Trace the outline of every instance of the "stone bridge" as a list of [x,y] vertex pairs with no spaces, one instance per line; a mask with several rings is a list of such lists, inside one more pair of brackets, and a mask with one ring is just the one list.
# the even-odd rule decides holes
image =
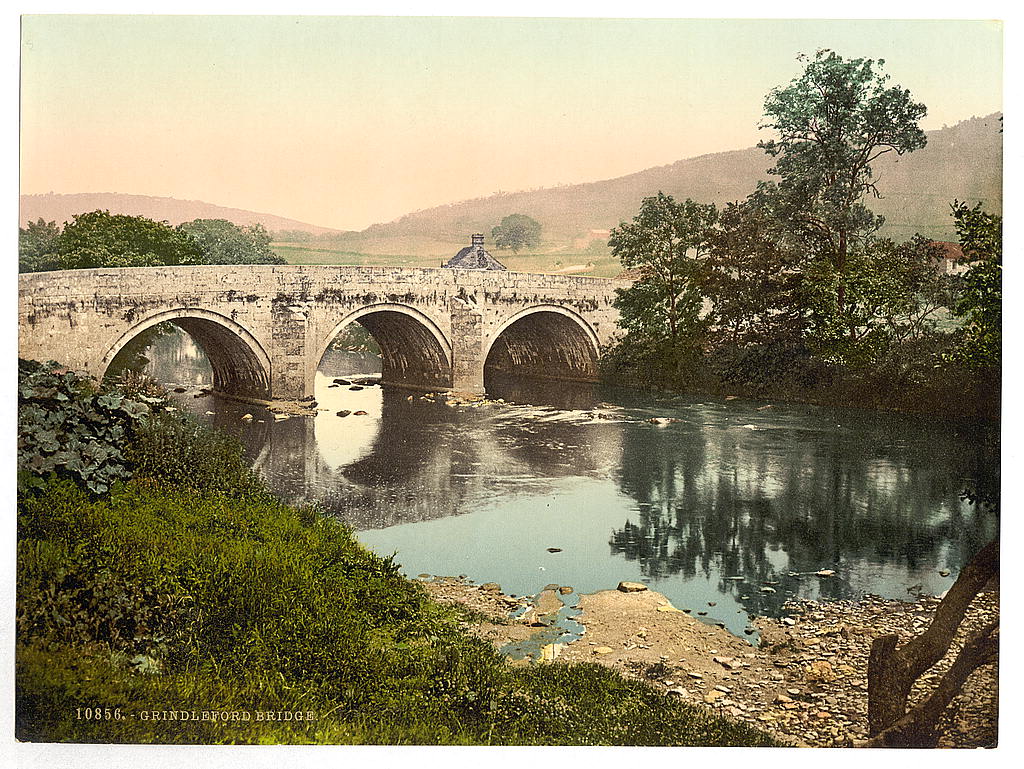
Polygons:
[[615,288],[627,284],[599,278],[479,270],[366,267],[230,265],[79,270],[19,275],[19,356],[24,358],[56,361],[100,379],[125,345],[148,328],[170,321],[192,336],[211,361],[216,391],[258,398],[299,398],[312,395],[315,372],[332,339],[350,323],[359,323],[369,331],[382,349],[383,382],[393,385],[474,394],[484,393],[489,372],[503,371],[532,377],[595,380],[600,349],[616,334]]

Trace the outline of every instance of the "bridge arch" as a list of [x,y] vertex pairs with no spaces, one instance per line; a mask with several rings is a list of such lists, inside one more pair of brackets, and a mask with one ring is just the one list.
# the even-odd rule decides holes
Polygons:
[[410,306],[394,303],[375,303],[351,312],[336,324],[319,346],[315,362],[318,367],[332,341],[348,325],[356,321],[371,334],[381,349],[382,369],[381,383],[427,389],[449,389],[452,385],[452,344],[435,322],[424,313]]
[[172,323],[187,333],[204,352],[213,370],[215,391],[258,398],[270,398],[271,361],[262,344],[245,328],[227,316],[200,308],[186,307],[156,312],[133,324],[106,352],[100,364],[101,377],[105,373],[119,352],[133,339],[145,330],[166,322]]
[[557,379],[583,381],[596,381],[598,374],[597,364],[600,348],[599,338],[593,328],[581,314],[569,308],[553,304],[542,304],[525,308],[505,320],[490,336],[486,343],[484,353],[484,383],[486,388],[489,373],[502,372],[543,379]]

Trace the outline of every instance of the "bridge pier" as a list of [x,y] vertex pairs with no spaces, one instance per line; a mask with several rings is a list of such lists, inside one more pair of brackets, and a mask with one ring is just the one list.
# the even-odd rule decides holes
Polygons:
[[453,359],[451,388],[454,393],[465,395],[483,395],[485,391],[484,382],[484,343],[483,334],[484,328],[483,315],[474,301],[454,296],[450,301],[452,354]]
[[309,323],[309,302],[296,301],[289,303],[274,303],[272,307],[272,321],[270,325],[271,345],[271,394],[273,398],[297,400],[312,395],[316,365],[310,370],[309,362],[315,353],[310,344]]

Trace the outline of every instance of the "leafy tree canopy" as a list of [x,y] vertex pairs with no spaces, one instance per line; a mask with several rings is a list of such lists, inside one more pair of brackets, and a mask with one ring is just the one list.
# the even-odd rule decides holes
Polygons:
[[270,248],[270,235],[261,224],[246,226],[238,226],[225,219],[198,219],[178,225],[176,229],[192,238],[201,248],[205,264],[284,264],[285,260],[274,253]]
[[718,216],[715,206],[699,204],[691,200],[680,203],[660,191],[657,196],[645,198],[633,223],[622,223],[611,231],[609,245],[625,267],[637,270],[639,275],[632,287],[618,291],[616,305],[620,311],[620,323],[631,340],[644,344],[665,344],[671,351],[695,346],[702,331],[701,311],[703,306],[702,291],[706,277],[706,266],[701,259],[709,254],[711,233]]
[[540,242],[541,224],[530,217],[522,214],[513,214],[503,218],[501,224],[492,229],[492,234],[496,247],[503,250],[510,249],[515,253],[524,248],[537,246]]
[[960,295],[953,306],[953,314],[965,320],[965,325],[958,331],[955,345],[949,356],[950,360],[974,369],[997,368],[1001,362],[1002,250],[1002,217],[984,211],[980,203],[971,208],[959,200],[952,203],[952,213],[962,249],[971,266],[963,276],[963,284]]
[[879,361],[891,350],[898,349],[903,343],[928,337],[935,332],[940,311],[948,307],[952,297],[950,278],[937,270],[942,251],[933,241],[916,234],[909,242],[897,243],[888,239],[872,239],[863,251],[850,255],[845,277],[846,305],[844,315],[834,313],[833,300],[838,277],[834,273],[825,276],[820,270],[807,278],[810,322],[808,334],[814,350],[829,362],[865,365]]
[[708,294],[714,303],[713,318],[722,339],[733,343],[748,343],[772,336],[794,337],[802,333],[804,311],[802,305],[803,270],[806,261],[803,249],[791,247],[777,225],[769,215],[750,201],[739,203],[730,203],[721,211],[719,225],[711,234],[711,272],[708,284]]
[[55,254],[56,242],[62,229],[54,222],[47,222],[40,217],[37,221],[28,223],[27,227],[19,229],[19,272],[30,272],[57,269],[57,259]]
[[142,216],[114,215],[105,210],[74,215],[73,222],[61,229],[56,223],[39,220],[19,229],[19,265],[22,272],[63,269],[213,264],[284,264],[285,260],[270,250],[270,235],[262,225],[238,226],[226,220],[195,220],[172,227],[166,222],[157,222]]
[[887,84],[890,77],[882,72],[884,60],[846,59],[830,50],[818,50],[813,59],[802,54],[800,60],[806,62],[804,73],[785,87],[774,89],[765,100],[765,120],[760,127],[775,130],[779,137],[758,144],[776,161],[770,172],[780,180],[761,183],[755,196],[766,202],[835,276],[836,309],[840,316],[844,311],[848,254],[862,249],[883,221],[868,210],[862,201],[867,194],[879,195],[871,163],[884,154],[910,152],[925,146],[926,138],[918,123],[927,113],[924,105],[913,100],[908,90]]
[[156,222],[143,216],[113,215],[106,210],[74,215],[74,221],[66,226],[56,241],[57,269],[79,269],[103,267],[140,267],[170,265],[204,264],[203,254],[198,244],[186,234],[176,230],[165,222]]

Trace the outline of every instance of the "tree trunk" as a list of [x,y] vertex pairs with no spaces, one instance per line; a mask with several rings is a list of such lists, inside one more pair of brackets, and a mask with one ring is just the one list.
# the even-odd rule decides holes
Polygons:
[[875,736],[904,715],[906,702],[913,681],[907,681],[905,676],[901,675],[901,670],[892,664],[893,657],[899,642],[899,637],[894,634],[877,637],[871,645],[868,666],[868,714],[869,736]]
[[[871,647],[868,671],[868,715],[869,737],[878,737],[903,719],[906,714],[906,702],[914,682],[946,654],[968,607],[975,597],[998,572],[999,544],[997,540],[985,545],[962,571],[937,608],[934,618],[926,631],[897,649],[898,637],[892,634],[876,638]],[[968,652],[966,647],[961,657]]]
[[978,668],[995,660],[998,649],[998,623],[992,623],[977,634],[967,643],[953,664],[927,699],[872,738],[858,745],[862,747],[934,747],[938,739],[936,727],[949,704],[960,691],[969,676]]

